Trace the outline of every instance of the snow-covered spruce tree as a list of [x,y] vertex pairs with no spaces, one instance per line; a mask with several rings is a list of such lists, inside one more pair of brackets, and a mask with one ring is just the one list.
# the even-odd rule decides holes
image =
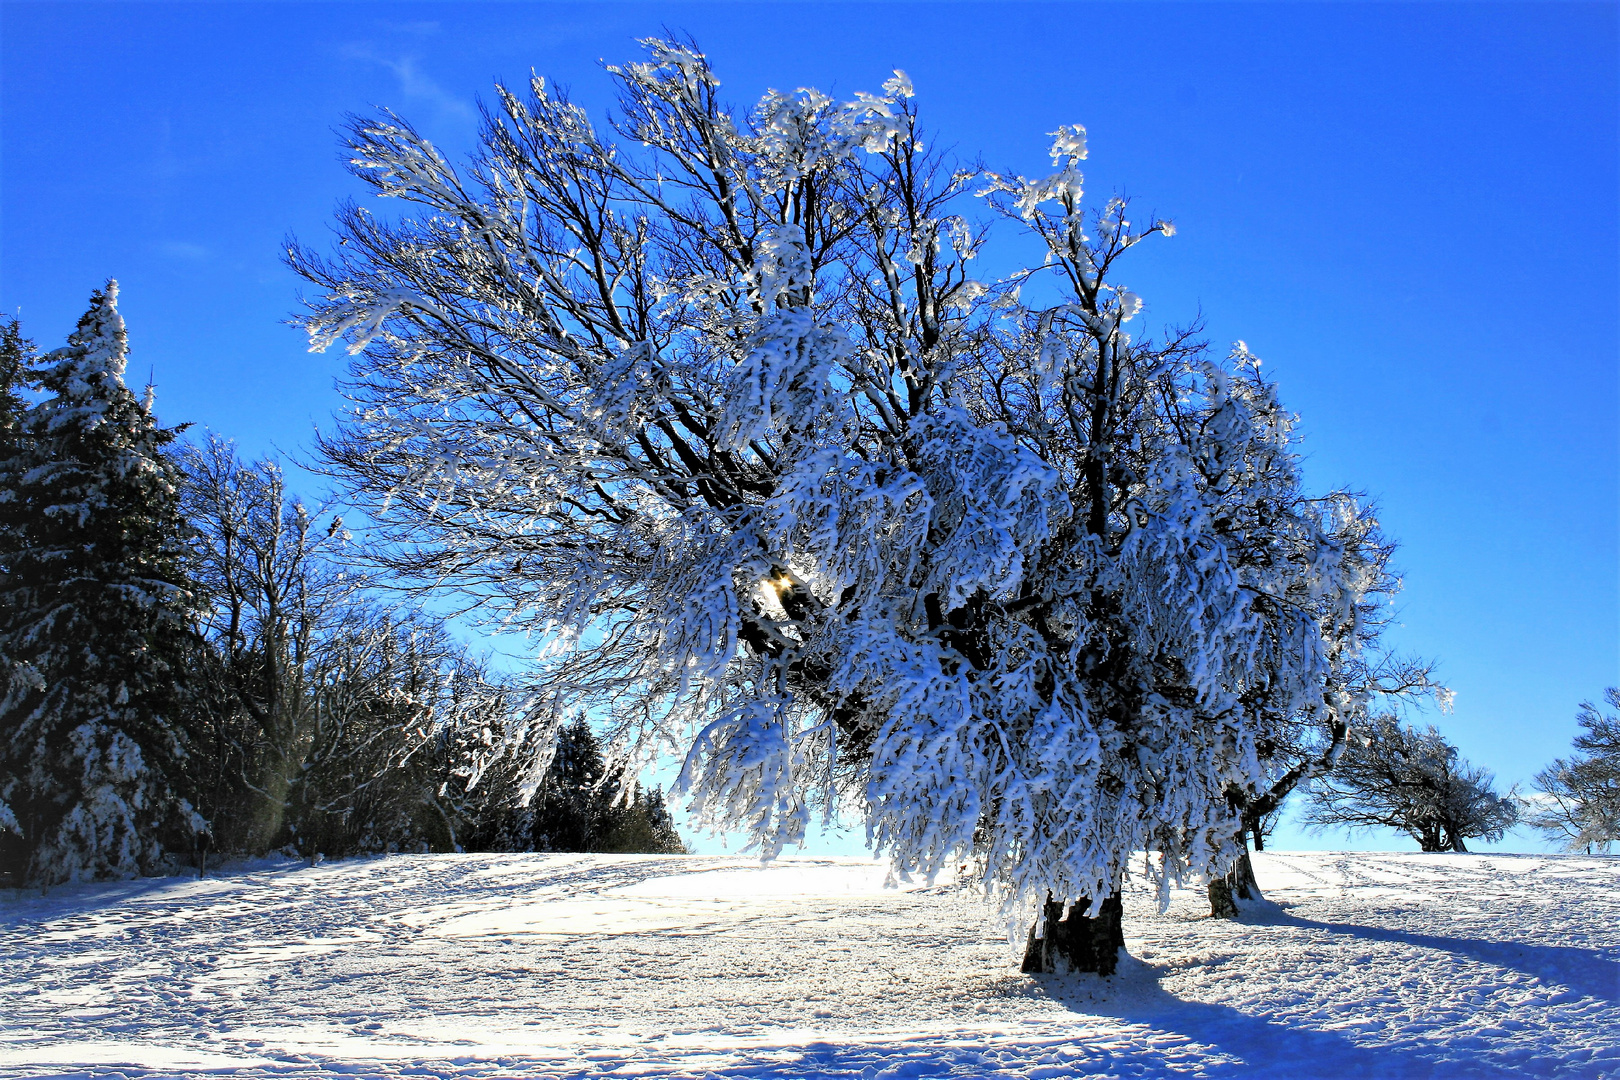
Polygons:
[[558,732],[543,779],[530,800],[533,851],[681,854],[686,852],[660,796],[644,793],[635,779],[610,763],[589,723],[581,716]]
[[157,426],[148,407],[125,386],[126,331],[116,307],[117,283],[108,281],[64,347],[45,357],[40,382],[47,397],[25,413],[10,453],[0,460],[0,529],[7,537],[0,581],[0,651],[6,663],[0,712],[0,792],[27,859],[20,876],[39,885],[152,870],[166,842],[181,843],[201,822],[175,787],[183,748],[174,726],[190,602],[183,566],[185,525],[178,511],[177,470],[163,450],[174,434]]
[[541,851],[582,852],[599,850],[611,819],[615,793],[606,789],[603,781],[608,767],[601,745],[582,715],[571,724],[559,730],[543,780],[531,800],[533,849]]
[[1589,702],[1582,703],[1577,719],[1584,731],[1574,739],[1575,756],[1557,760],[1535,775],[1536,794],[1520,801],[1524,821],[1568,850],[1607,853],[1615,842],[1620,840],[1620,714],[1620,687],[1605,690],[1605,703],[1616,712],[1605,713]]
[[24,392],[29,389],[35,376],[36,352],[33,342],[23,336],[19,318],[0,319],[0,439],[9,439],[14,435],[21,423],[27,408]]
[[688,854],[687,849],[676,827],[663,792],[657,787],[643,791],[637,782],[633,785],[630,795],[618,808],[618,819],[602,846],[605,851],[623,853]]
[[[1052,174],[1033,179],[956,166],[925,142],[906,76],[842,103],[813,90],[769,93],[745,116],[723,106],[710,65],[688,42],[648,41],[649,61],[608,68],[621,94],[610,138],[539,78],[525,96],[501,87],[473,161],[459,169],[395,115],[355,121],[347,148],[357,178],[415,210],[389,222],[354,204],[340,210],[335,257],[292,246],[289,262],[319,289],[306,320],[314,348],[349,342],[353,412],[322,450],[379,525],[390,570],[427,588],[458,587],[489,612],[549,635],[538,678],[556,707],[599,717],[620,760],[672,748],[685,759],[678,788],[702,823],[746,830],[766,858],[801,839],[816,808],[862,813],[871,842],[905,872],[932,875],[967,861],[1013,921],[1037,914],[1028,963],[1111,972],[1120,940],[1118,891],[1133,851],[1162,886],[1189,873],[1222,873],[1236,856],[1240,822],[1227,791],[1264,789],[1269,747],[1289,724],[1329,727],[1357,704],[1343,671],[1365,645],[1363,607],[1379,576],[1377,525],[1349,494],[1305,495],[1288,414],[1242,344],[1223,361],[1184,331],[1159,341],[1126,333],[1141,301],[1114,280],[1122,255],[1169,223],[1134,223],[1123,199],[1082,209],[1083,129],[1056,132]],[[973,276],[988,230],[980,207],[1036,240],[1042,265],[990,283]]]
[[1381,715],[1358,727],[1333,771],[1313,782],[1304,822],[1315,828],[1345,827],[1353,830],[1382,827],[1408,833],[1425,852],[1466,851],[1466,839],[1498,840],[1518,820],[1515,798],[1495,793],[1492,774],[1467,762],[1432,726],[1422,731],[1402,724],[1393,715]]
[[[32,386],[37,358],[33,342],[22,336],[19,318],[11,317],[0,324],[0,475],[6,474],[20,447],[18,436],[29,405],[24,393]],[[27,862],[28,850],[15,815],[0,792],[0,887],[17,884],[20,872]],[[0,505],[0,580],[4,580],[17,537],[13,516]],[[11,662],[0,646],[0,679],[11,669]],[[0,495],[0,504],[6,500]]]

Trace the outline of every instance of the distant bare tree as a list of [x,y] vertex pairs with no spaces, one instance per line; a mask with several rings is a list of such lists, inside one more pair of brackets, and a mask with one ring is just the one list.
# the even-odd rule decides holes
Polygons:
[[1355,729],[1367,723],[1371,704],[1397,707],[1413,699],[1432,697],[1448,708],[1450,693],[1435,681],[1433,662],[1379,652],[1375,643],[1388,620],[1389,604],[1377,604],[1375,598],[1387,598],[1399,588],[1399,579],[1388,567],[1395,545],[1385,540],[1376,550],[1376,558],[1369,561],[1369,600],[1364,606],[1362,630],[1364,653],[1351,658],[1342,668],[1341,694],[1350,707],[1328,716],[1325,723],[1308,716],[1296,717],[1279,728],[1280,734],[1268,757],[1264,784],[1245,788],[1235,784],[1228,787],[1228,798],[1239,815],[1242,828],[1239,840],[1243,846],[1228,873],[1211,879],[1207,888],[1213,917],[1236,918],[1240,902],[1262,898],[1246,843],[1252,838],[1255,851],[1263,850],[1264,837],[1274,830],[1285,801],[1296,789],[1330,773]]
[[475,756],[459,753],[448,733],[486,729],[504,718],[522,702],[446,632],[441,620],[379,607],[351,605],[321,631],[309,665],[310,721],[300,746],[300,772],[287,791],[286,833],[293,846],[306,857],[392,850],[460,850],[461,840],[476,823],[456,810],[486,813],[488,803],[447,800],[450,780],[476,767]]
[[316,722],[312,664],[321,626],[339,612],[360,581],[329,558],[345,539],[340,521],[334,517],[323,527],[318,522],[324,508],[311,509],[288,491],[281,468],[273,461],[242,463],[229,443],[213,435],[184,451],[183,510],[196,532],[193,574],[204,597],[201,631],[212,655],[201,661],[213,668],[193,712],[190,736],[198,746],[201,811],[213,824],[212,842],[242,850],[263,851],[281,830],[290,788],[303,771],[304,754]]
[[[1581,704],[1577,720],[1585,731],[1574,739],[1575,755],[1568,759],[1558,759],[1535,776],[1536,793],[1523,801],[1522,810],[1525,822],[1552,840],[1561,841],[1567,850],[1608,853],[1613,843],[1620,840],[1620,717],[1602,712],[1591,702]],[[1620,688],[1611,687],[1605,691],[1605,701],[1611,709],[1620,710]]]
[[471,794],[491,758],[512,751],[505,736],[489,739],[521,704],[517,695],[451,639],[440,619],[381,606],[363,593],[370,581],[345,561],[343,523],[325,507],[310,508],[291,494],[275,461],[241,463],[229,443],[213,436],[185,452],[185,508],[196,531],[195,574],[205,600],[194,667],[198,674],[188,723],[193,777],[212,845],[234,852],[261,852],[285,842],[307,856],[427,846],[459,850],[463,835],[479,832],[474,818],[511,792]]
[[1315,828],[1344,827],[1355,829],[1386,827],[1410,834],[1425,852],[1466,851],[1466,839],[1498,840],[1518,820],[1515,798],[1495,793],[1491,772],[1470,764],[1431,726],[1422,732],[1401,724],[1393,715],[1378,716],[1348,741],[1343,755],[1332,773],[1314,782],[1304,821]]

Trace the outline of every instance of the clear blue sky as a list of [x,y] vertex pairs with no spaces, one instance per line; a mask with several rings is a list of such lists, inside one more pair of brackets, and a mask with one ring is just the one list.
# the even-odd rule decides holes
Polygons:
[[[1397,642],[1440,659],[1458,703],[1439,723],[1468,756],[1516,783],[1568,748],[1577,703],[1620,681],[1617,191],[1617,11],[1615,3],[1561,4],[591,4],[2,3],[0,14],[0,301],[44,347],[59,345],[103,277],[119,278],[133,345],[131,376],[155,375],[164,422],[195,422],[237,439],[247,453],[299,449],[332,411],[342,354],[310,355],[286,319],[298,285],[278,259],[287,233],[319,242],[335,201],[353,191],[332,132],[347,112],[390,105],[455,154],[472,144],[475,98],[536,68],[595,108],[607,98],[598,59],[632,59],[635,39],[667,26],[695,33],[738,105],[773,87],[813,86],[848,95],[905,68],[940,137],[993,166],[1033,173],[1045,166],[1046,131],[1077,121],[1090,129],[1090,191],[1123,188],[1180,228],[1125,273],[1158,317],[1182,321],[1203,310],[1212,341],[1247,340],[1303,418],[1314,486],[1354,485],[1379,496],[1407,578]],[[1284,837],[1302,847],[1340,842]]]

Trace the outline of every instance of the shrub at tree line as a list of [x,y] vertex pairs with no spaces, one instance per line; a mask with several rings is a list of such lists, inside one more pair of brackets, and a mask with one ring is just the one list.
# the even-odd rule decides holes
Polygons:
[[0,872],[9,883],[41,884],[160,871],[176,863],[291,849],[307,856],[371,852],[480,850],[683,851],[661,797],[608,763],[584,719],[559,733],[528,724],[529,697],[451,640],[441,620],[380,605],[365,576],[340,568],[341,522],[317,523],[318,515],[287,493],[274,463],[242,464],[218,438],[184,446],[124,384],[127,337],[110,281],[63,348],[39,358],[14,319],[0,329],[0,800]]

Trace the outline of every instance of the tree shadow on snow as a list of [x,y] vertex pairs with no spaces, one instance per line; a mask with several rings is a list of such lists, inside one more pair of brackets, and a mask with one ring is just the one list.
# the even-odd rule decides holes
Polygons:
[[1133,1045],[1170,1045],[1176,1035],[1209,1048],[1197,1074],[1213,1078],[1274,1078],[1356,1077],[1422,1080],[1457,1077],[1509,1078],[1525,1075],[1520,1071],[1502,1069],[1468,1051],[1451,1048],[1443,1059],[1405,1049],[1367,1046],[1339,1032],[1292,1026],[1285,1022],[1224,1005],[1184,1000],[1163,988],[1159,981],[1168,971],[1132,958],[1124,958],[1119,974],[1104,983],[1093,976],[1035,976],[1039,991],[1075,1012],[1143,1025],[1151,1031],[1132,1040]]
[[[42,919],[57,919],[107,910],[118,910],[136,902],[159,898],[178,884],[189,884],[194,878],[168,876],[135,878],[111,881],[66,883],[43,889],[36,887],[0,889],[0,929],[9,924],[21,924]],[[209,884],[219,879],[209,878]]]
[[1548,982],[1566,986],[1580,994],[1620,1003],[1620,962],[1605,959],[1593,949],[1568,946],[1535,945],[1506,941],[1438,936],[1363,925],[1325,922],[1286,915],[1277,921],[1301,927],[1323,930],[1372,940],[1399,943],[1448,952],[1494,966],[1512,969]]

